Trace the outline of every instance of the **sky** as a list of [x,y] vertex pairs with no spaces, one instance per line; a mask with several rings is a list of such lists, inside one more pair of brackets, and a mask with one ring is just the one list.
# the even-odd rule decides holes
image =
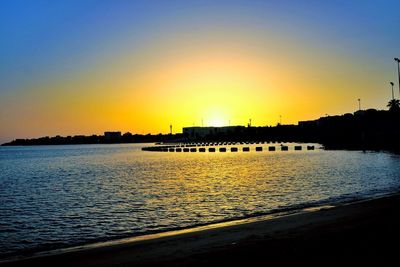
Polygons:
[[295,124],[299,121],[356,111],[360,97],[362,109],[372,108],[384,109],[391,96],[390,80],[395,82],[395,97],[399,98],[397,67],[393,57],[400,57],[400,1],[338,0],[318,1],[314,0],[278,1],[171,0],[167,1],[55,0],[1,0],[0,6],[0,143],[19,138],[31,138],[43,136],[90,134],[101,134],[105,131],[117,131],[146,134],[168,133],[170,123],[177,134],[186,126],[246,125],[251,118],[254,126],[275,125],[281,119],[283,124]]

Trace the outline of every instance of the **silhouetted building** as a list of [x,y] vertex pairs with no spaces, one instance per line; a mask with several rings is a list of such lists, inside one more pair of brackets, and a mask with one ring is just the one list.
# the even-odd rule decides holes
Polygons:
[[119,131],[115,131],[117,132],[104,132],[104,137],[106,141],[117,141],[121,139],[121,132]]
[[203,138],[208,138],[218,136],[222,136],[237,133],[243,133],[246,127],[242,126],[234,126],[212,127],[201,127],[195,126],[197,127],[184,127],[183,130],[183,136],[186,138],[194,139]]

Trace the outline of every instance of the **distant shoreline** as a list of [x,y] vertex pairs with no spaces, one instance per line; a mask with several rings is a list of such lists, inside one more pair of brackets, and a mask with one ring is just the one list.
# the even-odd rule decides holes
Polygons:
[[[213,264],[217,262],[248,260],[252,264],[264,262],[268,248],[275,253],[270,254],[268,260],[274,262],[286,261],[296,263],[297,259],[306,264],[313,262],[315,256],[320,257],[347,251],[353,253],[349,259],[339,258],[339,260],[364,261],[357,258],[358,253],[364,253],[365,244],[370,238],[377,239],[375,243],[368,243],[369,248],[375,251],[375,258],[369,259],[367,254],[365,260],[382,260],[382,254],[389,253],[386,257],[390,256],[394,257],[398,254],[391,254],[390,243],[382,243],[387,239],[394,239],[400,235],[398,227],[400,220],[400,213],[397,208],[400,203],[400,192],[370,199],[340,204],[333,206],[326,205],[306,208],[294,212],[273,214],[216,224],[113,241],[60,250],[40,254],[34,257],[15,261],[1,262],[8,266],[20,266],[36,264],[43,266],[59,265],[64,266],[116,266],[120,264],[131,264],[135,266],[156,266],[160,264],[166,264],[182,266],[191,265]],[[297,255],[301,258],[280,258],[285,255],[291,256]],[[314,249],[311,254],[307,254],[304,250],[310,248]],[[296,247],[297,252],[291,250],[292,246]],[[388,230],[394,236],[387,236]],[[326,248],[319,244],[326,244]],[[251,254],[251,258],[246,257]]]
[[174,134],[166,134],[148,135],[116,132],[106,132],[102,135],[94,135],[86,136],[80,135],[64,137],[60,136],[48,137],[48,136],[35,139],[17,139],[1,145],[5,146],[52,145],[83,144],[139,143],[154,143],[158,142],[171,143],[211,142],[222,141],[236,142],[241,141],[266,141],[312,143],[322,144],[326,149],[372,150],[400,151],[400,110],[387,111],[383,110],[367,109],[336,116],[330,116],[322,117],[316,120],[304,121],[299,121],[297,125],[255,126],[236,126],[214,127],[184,127],[182,133]]

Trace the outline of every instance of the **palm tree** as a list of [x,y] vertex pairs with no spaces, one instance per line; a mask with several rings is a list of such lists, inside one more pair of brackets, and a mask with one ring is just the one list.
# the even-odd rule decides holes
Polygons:
[[387,107],[389,107],[389,111],[400,111],[400,100],[396,99],[393,99],[389,101]]

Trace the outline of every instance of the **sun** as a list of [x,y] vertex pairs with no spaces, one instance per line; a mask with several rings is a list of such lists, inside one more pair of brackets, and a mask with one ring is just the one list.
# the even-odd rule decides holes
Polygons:
[[212,118],[208,121],[207,126],[221,127],[224,126],[228,126],[229,122],[221,118]]
[[231,116],[229,111],[226,107],[218,105],[209,105],[204,108],[201,114],[204,120],[203,121],[202,125],[205,126],[211,126],[216,127],[229,126],[230,124],[230,118]]

